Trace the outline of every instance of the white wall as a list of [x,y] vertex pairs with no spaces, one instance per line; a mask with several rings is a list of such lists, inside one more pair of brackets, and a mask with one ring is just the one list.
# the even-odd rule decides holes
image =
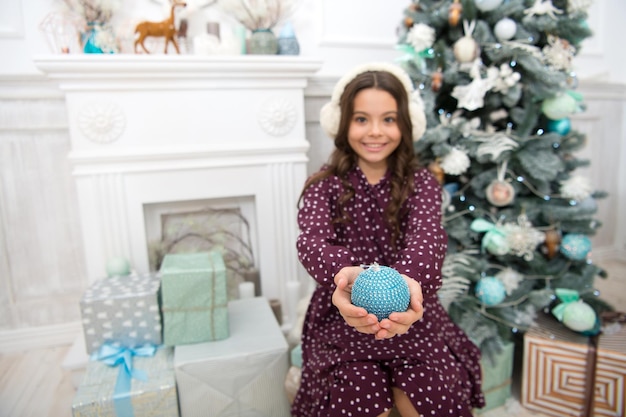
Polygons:
[[[371,60],[392,60],[398,55],[394,49],[397,38],[395,32],[402,19],[402,12],[410,4],[409,0],[303,0],[292,19],[300,42],[302,54],[322,58],[324,63],[319,75],[337,76],[356,63]],[[32,61],[34,55],[50,53],[47,44],[38,27],[48,13],[58,8],[63,0],[1,0],[0,8],[0,74],[39,74]],[[626,14],[626,2],[622,0],[597,0],[591,8],[588,22],[594,33],[594,37],[586,41],[581,55],[577,59],[577,70],[581,79],[592,78],[613,82],[626,83],[626,52],[622,45],[623,33],[623,21]],[[158,20],[167,12],[158,3],[166,0],[124,0],[118,19],[124,21],[140,18]],[[204,9],[205,16],[220,16],[215,6]],[[206,4],[209,0],[188,0],[191,5]]]

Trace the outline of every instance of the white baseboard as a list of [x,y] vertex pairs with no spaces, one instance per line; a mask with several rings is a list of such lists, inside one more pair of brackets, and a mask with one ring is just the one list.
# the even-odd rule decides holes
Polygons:
[[0,354],[19,351],[29,350],[39,348],[47,348],[62,345],[72,345],[82,330],[82,323],[79,321],[62,324],[5,331],[0,331]]

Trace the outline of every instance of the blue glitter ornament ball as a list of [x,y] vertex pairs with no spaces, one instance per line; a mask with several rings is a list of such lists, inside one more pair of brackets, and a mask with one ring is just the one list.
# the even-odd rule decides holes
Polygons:
[[365,308],[370,313],[376,315],[379,321],[389,316],[393,312],[405,312],[408,308],[410,301],[410,295],[409,288],[403,277],[395,269],[388,267],[375,264],[370,267],[359,274],[352,287],[351,300],[354,305]]
[[494,277],[484,277],[479,280],[475,288],[475,295],[484,305],[493,306],[499,304],[506,298],[506,290],[502,281]]
[[586,235],[580,234],[568,234],[563,237],[561,243],[560,250],[563,255],[570,259],[575,260],[585,260],[588,254],[591,250],[591,241]]

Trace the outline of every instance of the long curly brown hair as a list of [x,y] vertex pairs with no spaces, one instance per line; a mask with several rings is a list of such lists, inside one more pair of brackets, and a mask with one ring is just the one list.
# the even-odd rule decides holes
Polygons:
[[402,204],[414,190],[413,175],[419,166],[413,146],[412,135],[412,127],[409,109],[409,98],[405,87],[394,75],[385,71],[367,71],[356,76],[351,82],[347,84],[340,100],[340,106],[341,116],[337,135],[334,140],[335,148],[323,170],[311,176],[306,182],[299,201],[301,201],[305,190],[311,185],[331,176],[339,177],[343,185],[344,191],[338,200],[338,211],[332,223],[345,223],[351,221],[345,210],[345,204],[355,195],[355,190],[347,178],[347,173],[357,165],[358,156],[350,146],[348,140],[348,133],[354,109],[354,98],[361,90],[372,88],[388,92],[395,99],[398,109],[398,124],[401,134],[401,141],[398,147],[388,158],[388,170],[390,174],[391,194],[390,202],[385,211],[384,216],[392,232],[391,241],[395,248],[400,235],[400,221]]

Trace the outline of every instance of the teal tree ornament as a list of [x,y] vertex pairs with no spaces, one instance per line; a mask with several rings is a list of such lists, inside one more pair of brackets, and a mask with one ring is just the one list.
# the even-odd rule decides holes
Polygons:
[[502,281],[492,276],[488,276],[480,279],[476,285],[475,290],[476,297],[484,304],[488,306],[494,306],[499,304],[506,298],[506,289]]
[[557,120],[569,117],[573,114],[582,111],[581,105],[582,99],[582,95],[573,91],[569,91],[562,93],[546,99],[542,102],[541,107],[542,113],[548,118],[552,120]]
[[470,226],[471,230],[477,232],[486,232],[483,237],[481,246],[483,250],[486,250],[490,253],[497,256],[505,255],[509,252],[510,248],[507,240],[505,231],[503,230],[495,224],[483,219],[475,219]]
[[354,305],[365,308],[370,313],[376,315],[379,321],[389,317],[392,312],[405,312],[408,308],[410,301],[410,294],[408,285],[399,272],[392,268],[374,263],[358,275],[352,287],[351,300]]
[[571,123],[570,119],[566,117],[561,119],[551,120],[547,121],[547,127],[548,131],[557,133],[563,136],[568,134],[571,130]]
[[552,309],[552,314],[567,327],[577,332],[589,332],[594,330],[598,321],[595,310],[588,304],[581,300],[577,291],[558,287],[555,291],[557,298],[562,302]]
[[585,260],[591,250],[591,240],[587,235],[572,233],[564,236],[561,243],[560,250],[563,255],[570,259],[580,261]]

